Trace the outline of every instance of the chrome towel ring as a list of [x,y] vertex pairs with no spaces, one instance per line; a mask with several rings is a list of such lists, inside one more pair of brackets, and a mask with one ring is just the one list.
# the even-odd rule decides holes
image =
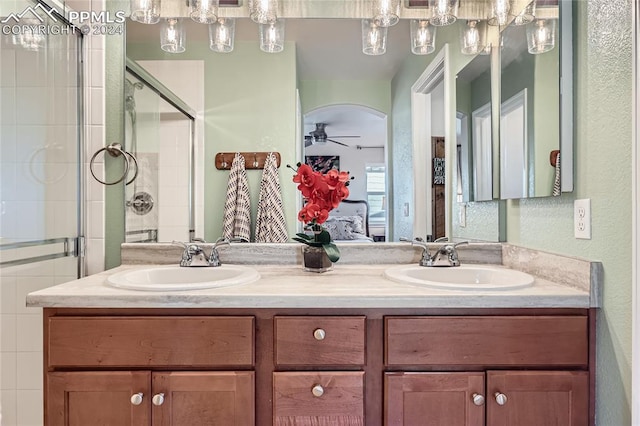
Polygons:
[[[130,153],[122,149],[121,143],[112,143],[107,146],[100,149],[94,153],[90,161],[89,167],[93,178],[102,184],[107,185],[112,185],[117,184],[125,180],[128,175],[132,160],[135,167],[135,171],[134,176],[125,184],[128,185],[131,183],[137,178],[139,169],[137,159]],[[97,177],[93,169],[94,163],[97,156],[99,154],[105,150],[111,156],[116,158],[122,156],[125,162],[125,169],[123,175],[118,179],[112,182],[107,182],[103,181]]]

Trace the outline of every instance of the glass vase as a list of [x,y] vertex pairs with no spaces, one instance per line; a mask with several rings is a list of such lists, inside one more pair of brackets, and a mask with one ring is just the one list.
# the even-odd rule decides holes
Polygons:
[[329,258],[323,247],[317,247],[306,245],[302,246],[303,260],[303,267],[305,271],[320,273],[328,271],[332,269],[333,264]]

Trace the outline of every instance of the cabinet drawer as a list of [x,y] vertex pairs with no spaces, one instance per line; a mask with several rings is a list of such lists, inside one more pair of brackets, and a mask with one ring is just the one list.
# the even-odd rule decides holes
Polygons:
[[273,376],[274,395],[273,395],[274,425],[316,425],[320,426],[341,425],[364,425],[364,372],[275,372]]
[[365,365],[365,337],[366,329],[364,316],[347,316],[343,317],[329,316],[300,316],[284,317],[274,317],[275,341],[275,365],[359,365]]
[[154,366],[171,367],[188,366],[192,368],[215,367],[251,367],[254,363],[254,317],[177,317],[121,317],[50,317],[48,324],[48,366],[53,367],[147,367]]
[[571,366],[580,367],[588,365],[588,324],[586,316],[510,316],[506,317],[488,316],[466,316],[462,317],[385,317],[385,365],[450,365],[473,366],[507,366],[511,365],[526,366]]

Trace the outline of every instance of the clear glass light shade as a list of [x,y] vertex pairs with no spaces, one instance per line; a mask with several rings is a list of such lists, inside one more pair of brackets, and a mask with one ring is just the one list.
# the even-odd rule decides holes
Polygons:
[[249,0],[249,15],[252,20],[257,23],[264,24],[275,22],[277,19],[278,0]]
[[[488,31],[486,23],[482,21],[472,20],[468,20],[465,26],[461,26],[460,37],[461,49],[461,53],[467,55],[486,54],[490,53],[491,48],[488,44],[487,35],[488,35]],[[488,53],[484,49],[488,47]]]
[[512,4],[512,0],[491,0],[490,7],[490,12],[488,17],[488,21],[489,25],[498,26],[505,26],[510,16],[511,12]]
[[374,0],[373,5],[373,19],[376,24],[381,27],[387,27],[395,25],[399,22],[400,0]]
[[130,6],[131,14],[130,18],[134,21],[146,24],[154,24],[160,21],[161,0],[130,0]]
[[200,23],[207,24],[211,24],[217,21],[218,9],[219,0],[189,0],[190,12],[190,16],[193,21]]
[[436,31],[436,27],[430,24],[428,20],[411,20],[410,25],[411,49],[412,53],[418,55],[424,55],[432,53],[435,49]]
[[528,52],[532,54],[539,54],[547,52],[551,50],[555,47],[556,29],[556,19],[539,19],[527,25],[527,38]]
[[379,27],[372,19],[362,19],[362,49],[364,54],[371,55],[383,55],[386,51],[387,32],[388,27]]
[[177,18],[167,18],[162,22],[161,35],[161,50],[171,53],[181,53],[185,51],[186,33],[181,19]]
[[459,4],[458,0],[429,0],[429,7],[431,11],[431,17],[430,21],[432,25],[439,26],[443,26],[453,24],[457,19],[458,8]]
[[232,51],[234,47],[235,25],[235,18],[220,18],[214,23],[209,25],[209,35],[210,49],[215,52],[220,53],[228,53]]
[[260,49],[265,52],[270,53],[277,53],[284,50],[285,30],[285,23],[284,19],[278,19],[271,23],[259,24],[260,42]]
[[526,6],[518,15],[516,15],[512,23],[514,25],[525,25],[530,23],[535,20],[536,6],[536,0],[534,0]]

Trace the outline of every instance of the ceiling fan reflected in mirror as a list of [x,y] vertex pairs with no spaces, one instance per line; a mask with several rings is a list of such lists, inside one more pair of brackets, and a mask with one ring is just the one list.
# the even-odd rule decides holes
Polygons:
[[326,144],[326,142],[332,142],[344,146],[350,146],[342,142],[336,140],[334,139],[349,138],[360,138],[360,135],[336,136],[328,136],[325,130],[327,123],[315,123],[316,128],[307,135],[305,135],[305,148],[311,145],[322,144]]

